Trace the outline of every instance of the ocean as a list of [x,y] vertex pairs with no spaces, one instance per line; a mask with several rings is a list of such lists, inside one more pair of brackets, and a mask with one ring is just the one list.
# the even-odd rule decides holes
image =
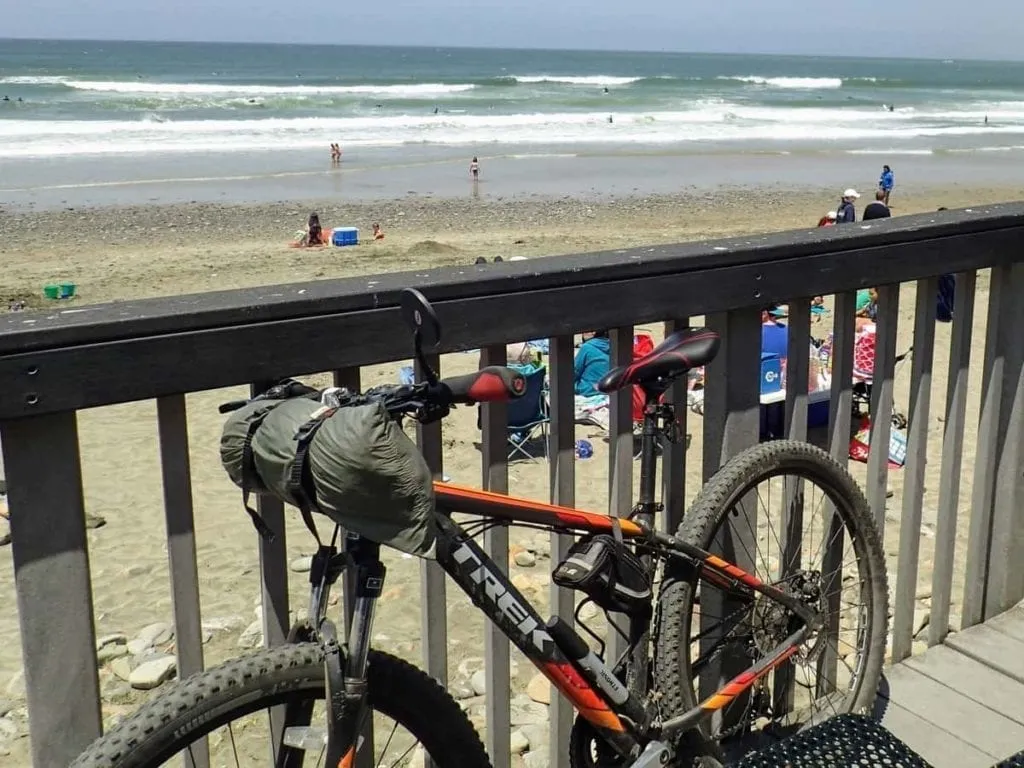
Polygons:
[[345,152],[402,147],[459,147],[484,153],[491,144],[535,154],[562,149],[603,152],[648,149],[677,153],[728,152],[823,152],[904,155],[969,152],[1015,152],[1024,150],[1024,63],[649,53],[327,46],[0,40],[0,100],[0,150],[0,159],[321,150],[337,141]]

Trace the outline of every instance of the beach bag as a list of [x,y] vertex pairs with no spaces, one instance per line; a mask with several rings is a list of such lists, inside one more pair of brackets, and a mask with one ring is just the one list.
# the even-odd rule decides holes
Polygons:
[[350,532],[414,555],[432,555],[435,540],[434,503],[431,473],[417,448],[381,404],[328,407],[310,395],[276,400],[254,400],[231,414],[222,431],[220,458],[231,480],[243,490],[244,505],[262,535],[273,535],[248,503],[249,493],[269,494],[300,509],[305,523],[319,541],[311,512],[323,513]]

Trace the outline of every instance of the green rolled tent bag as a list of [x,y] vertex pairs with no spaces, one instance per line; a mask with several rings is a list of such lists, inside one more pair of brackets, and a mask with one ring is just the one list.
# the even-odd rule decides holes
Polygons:
[[380,403],[328,408],[310,396],[277,400],[254,400],[229,415],[221,436],[221,459],[230,479],[245,492],[269,494],[297,507],[324,514],[351,532],[411,554],[432,557],[435,538],[434,501],[431,473],[418,449]]

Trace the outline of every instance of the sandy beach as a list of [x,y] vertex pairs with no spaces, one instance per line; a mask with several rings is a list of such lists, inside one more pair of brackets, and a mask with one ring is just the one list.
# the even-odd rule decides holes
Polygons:
[[[813,226],[825,211],[835,207],[836,190],[804,187],[792,192],[773,187],[668,195],[626,196],[613,200],[508,198],[408,199],[346,204],[327,200],[243,205],[208,203],[0,212],[0,309],[17,300],[34,309],[43,307],[42,285],[58,280],[75,281],[81,303],[99,302],[471,263],[478,257],[537,257]],[[92,409],[79,414],[86,510],[107,520],[106,527],[88,531],[97,635],[123,633],[131,638],[149,624],[172,621],[154,401]],[[193,485],[207,666],[220,662],[260,639],[244,632],[256,618],[259,582],[256,536],[219,461],[218,442],[222,421],[217,404],[245,394],[242,387],[188,395]],[[418,561],[388,553],[388,587],[377,615],[375,645],[419,662]],[[949,347],[950,325],[937,325],[919,581],[919,608],[928,607]],[[0,702],[10,701],[9,718],[25,736],[23,679],[10,546],[0,550]],[[899,187],[893,196],[894,216],[1022,198],[1024,186]],[[483,655],[483,620],[451,585],[448,604],[460,620],[449,623],[449,671],[452,687],[466,688]],[[481,477],[475,410],[462,408],[445,423],[445,472],[456,482],[479,486]],[[366,236],[373,221],[382,223],[387,238],[348,249],[290,249],[286,244],[314,209],[326,227],[354,225]],[[981,365],[972,366],[952,612],[957,625],[968,523]],[[608,448],[600,428],[578,425],[577,436],[594,444],[594,458],[577,461],[577,505],[597,510],[607,509]],[[512,531],[513,552],[532,550],[536,565],[511,565],[513,575],[542,613],[546,611],[550,569],[546,538],[532,531]],[[132,710],[149,694],[132,690],[110,660],[100,670],[106,720]],[[548,467],[540,459],[509,466],[510,492],[530,498],[548,499]],[[903,476],[891,470],[885,545],[891,579],[895,581]],[[690,414],[686,426],[693,439],[688,459],[687,498],[692,499],[701,486],[702,417]],[[972,355],[982,359],[989,277],[983,272],[978,281]],[[904,285],[901,292],[898,353],[911,347],[915,286]],[[297,514],[289,514],[287,541],[291,561],[310,555],[314,547]],[[0,751],[12,765],[28,765],[28,739],[0,737]],[[363,386],[396,381],[402,361],[363,370]],[[463,373],[477,367],[476,354],[454,354],[442,360],[443,374]],[[907,412],[911,369],[907,363],[896,371],[896,410]],[[290,582],[292,610],[304,611],[307,581],[296,571]],[[514,695],[524,692],[534,672],[521,657],[512,682]],[[851,462],[852,473],[863,483],[865,465]],[[831,316],[811,331],[827,335]],[[482,724],[482,708],[470,713]],[[646,328],[660,338],[660,325]]]

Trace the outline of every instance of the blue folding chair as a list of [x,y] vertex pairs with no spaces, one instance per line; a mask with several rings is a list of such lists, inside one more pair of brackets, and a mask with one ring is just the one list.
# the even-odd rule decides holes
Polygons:
[[521,370],[526,379],[525,393],[520,397],[508,402],[507,409],[508,425],[509,461],[520,456],[530,459],[535,458],[528,450],[529,443],[538,437],[542,437],[543,455],[547,459],[547,435],[549,419],[543,395],[546,372],[545,366],[529,367],[509,366]]

